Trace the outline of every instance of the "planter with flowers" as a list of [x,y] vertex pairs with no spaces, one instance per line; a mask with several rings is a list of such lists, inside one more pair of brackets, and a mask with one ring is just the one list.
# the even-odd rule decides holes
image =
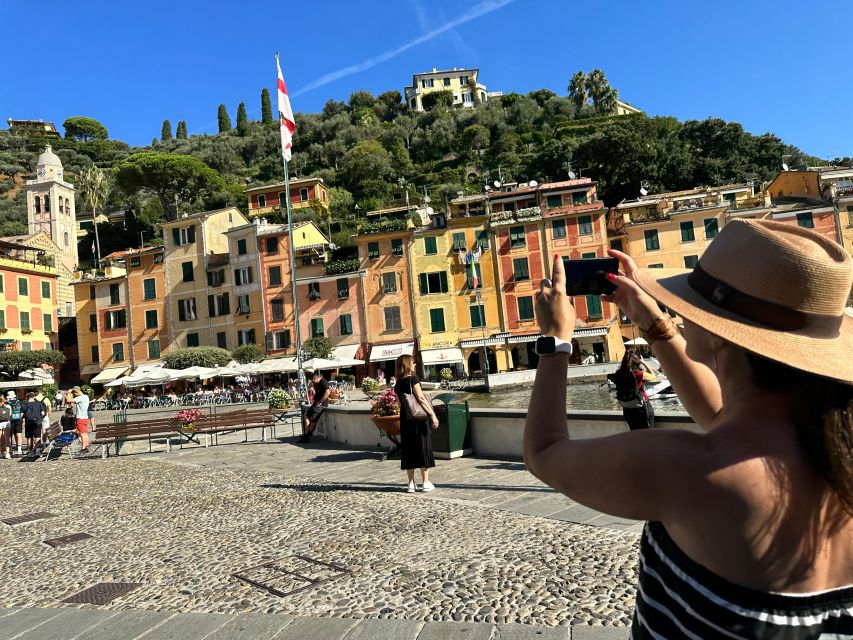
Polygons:
[[289,409],[293,406],[294,401],[290,394],[282,389],[273,389],[268,396],[269,407],[273,410],[285,410]]
[[400,409],[396,394],[392,390],[388,390],[374,399],[371,403],[372,415],[372,419],[376,427],[390,437],[400,435]]
[[176,414],[175,419],[180,423],[182,432],[193,433],[197,430],[197,422],[204,414],[204,412],[198,409],[185,409]]

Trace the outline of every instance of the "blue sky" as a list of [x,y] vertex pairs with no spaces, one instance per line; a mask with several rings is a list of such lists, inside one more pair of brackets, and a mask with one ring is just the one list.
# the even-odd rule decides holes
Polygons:
[[[772,132],[809,153],[824,157],[853,155],[853,127],[850,122],[853,80],[849,67],[849,0],[826,0],[818,7],[799,2],[754,0],[709,2],[612,0],[575,2],[570,0],[333,0],[225,3],[213,0],[119,2],[69,0],[37,14],[38,4],[27,0],[0,0],[0,56],[6,69],[0,92],[0,118],[40,118],[60,123],[71,115],[86,115],[102,120],[114,138],[145,145],[159,135],[162,119],[187,120],[190,133],[215,132],[217,104],[225,103],[233,120],[240,100],[259,118],[261,87],[275,88],[274,52],[279,50],[295,111],[318,111],[328,98],[345,99],[355,90],[403,90],[413,72],[452,67],[481,68],[481,80],[492,90],[524,92],[544,87],[563,95],[572,72],[601,67],[623,98],[651,114],[673,115],[683,120],[713,116],[741,122],[752,133]],[[317,82],[330,75],[338,77],[319,86]]]

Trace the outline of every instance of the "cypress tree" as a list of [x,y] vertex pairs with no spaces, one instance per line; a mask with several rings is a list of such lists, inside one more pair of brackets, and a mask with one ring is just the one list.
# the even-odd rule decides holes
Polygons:
[[272,108],[270,94],[267,88],[264,88],[261,94],[262,110],[262,123],[267,124],[273,123]]
[[181,120],[178,124],[176,130],[176,139],[186,140],[188,136],[187,133],[187,126],[186,121]]
[[172,140],[172,129],[171,125],[170,120],[167,119],[163,121],[161,132],[161,141],[166,142]]
[[236,127],[239,135],[243,136],[247,133],[248,129],[248,120],[247,116],[246,109],[244,102],[240,102],[238,106],[236,123]]
[[226,108],[224,104],[220,104],[218,108],[218,128],[220,133],[230,131],[232,128],[232,124]]

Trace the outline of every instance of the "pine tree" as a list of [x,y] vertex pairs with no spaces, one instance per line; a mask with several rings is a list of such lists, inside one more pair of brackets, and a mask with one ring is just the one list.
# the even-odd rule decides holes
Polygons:
[[224,104],[220,104],[218,108],[218,128],[220,133],[230,131],[232,128],[232,124],[226,108]]
[[163,121],[161,132],[161,141],[166,142],[172,140],[172,129],[170,121],[167,119]]
[[262,123],[267,124],[273,123],[272,109],[270,95],[268,89],[264,88],[261,94],[262,110]]
[[244,136],[248,131],[248,121],[245,104],[241,101],[238,106],[236,123],[236,127],[239,135]]
[[187,126],[186,121],[181,120],[178,124],[176,130],[176,139],[186,140],[188,136],[187,133]]

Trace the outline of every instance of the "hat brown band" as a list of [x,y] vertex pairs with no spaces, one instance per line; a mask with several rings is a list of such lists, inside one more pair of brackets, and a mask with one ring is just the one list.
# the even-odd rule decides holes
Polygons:
[[803,312],[771,302],[760,299],[744,293],[710,275],[698,263],[689,275],[687,281],[690,286],[707,300],[718,306],[746,319],[769,328],[781,331],[795,331],[808,330],[814,337],[836,337],[839,333],[844,316],[831,316]]

